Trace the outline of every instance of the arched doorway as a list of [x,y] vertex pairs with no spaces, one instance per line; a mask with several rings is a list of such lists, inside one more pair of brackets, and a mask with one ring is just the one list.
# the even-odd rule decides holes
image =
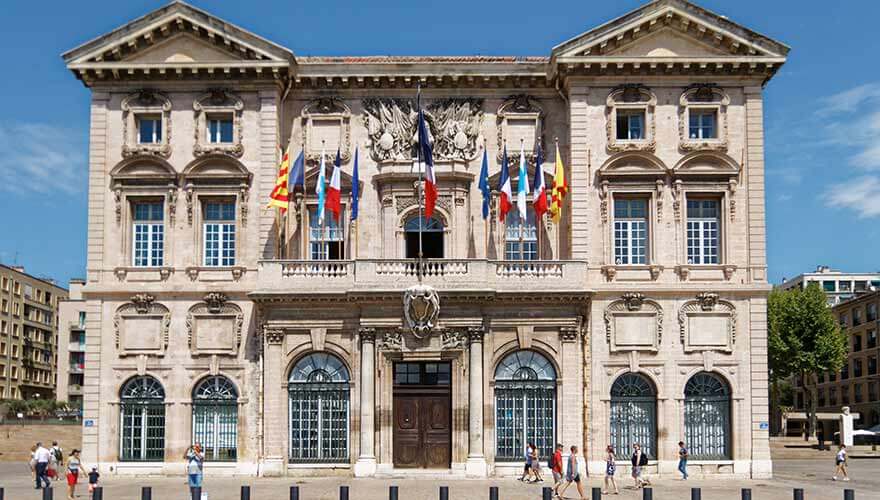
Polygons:
[[143,376],[130,379],[122,388],[120,392],[120,415],[121,419],[120,432],[120,461],[163,461],[165,449],[165,417],[164,390],[160,382],[151,376]]
[[238,393],[231,381],[227,378],[222,376],[213,376],[203,379],[193,391],[193,409],[192,414],[193,442],[202,444],[206,460],[217,461],[233,461],[237,458],[238,416]]
[[700,372],[689,379],[684,390],[685,402],[685,440],[689,450],[689,456],[695,460],[722,460],[731,458],[730,444],[731,440],[731,394],[728,384],[714,373]]
[[610,427],[611,433],[610,440],[617,456],[627,456],[632,445],[638,443],[648,457],[656,458],[656,408],[657,404],[656,391],[651,381],[641,374],[628,372],[622,375],[616,379],[611,388]]
[[556,422],[556,372],[549,360],[538,352],[527,350],[519,350],[507,355],[497,366],[495,373],[496,445],[496,461],[521,461],[527,443],[533,443],[537,448],[540,456],[546,458],[553,450],[555,442]]
[[440,259],[444,258],[444,226],[440,219],[433,217],[429,219],[415,215],[406,220],[404,227],[406,258],[411,259],[419,258],[419,231],[421,225],[422,239],[422,249],[423,257],[429,259]]
[[289,400],[290,462],[299,463],[343,463],[349,461],[350,380],[349,371],[338,357],[325,352],[315,352],[305,356],[296,363],[290,373],[288,384]]

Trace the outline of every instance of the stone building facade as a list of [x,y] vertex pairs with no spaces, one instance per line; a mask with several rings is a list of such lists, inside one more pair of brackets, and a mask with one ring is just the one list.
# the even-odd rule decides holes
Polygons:
[[[694,473],[767,478],[771,473],[767,426],[766,293],[762,88],[785,61],[788,47],[683,0],[659,0],[554,47],[547,57],[303,57],[181,2],[173,3],[64,54],[66,66],[92,91],[86,315],[86,380],[84,392],[84,456],[117,473],[183,473],[186,447],[197,440],[208,448],[208,474],[230,472],[270,475],[350,474],[365,476],[426,467],[471,476],[517,474],[526,442],[534,441],[544,456],[556,441],[586,449],[584,467],[602,471],[605,445],[615,443],[624,468],[632,442],[648,449],[651,473],[672,474],[679,438],[691,443]],[[559,223],[515,216],[499,222],[497,190],[492,192],[491,215],[483,220],[479,176],[484,151],[494,191],[504,150],[510,159],[515,192],[520,155],[551,184],[557,150],[570,188]],[[432,138],[439,193],[435,217],[419,223],[418,170],[413,140],[418,86]],[[306,189],[294,188],[287,216],[265,208],[284,148],[304,153]],[[330,169],[339,150],[343,212],[340,222],[317,216],[315,192],[322,155]],[[351,222],[354,161],[359,167],[359,217]],[[425,261],[416,259],[420,226]]]
[[59,323],[56,389],[56,399],[66,401],[72,409],[81,409],[83,400],[83,388],[85,380],[85,334],[86,302],[81,295],[86,280],[72,279],[69,285],[69,292],[68,297],[58,303]]

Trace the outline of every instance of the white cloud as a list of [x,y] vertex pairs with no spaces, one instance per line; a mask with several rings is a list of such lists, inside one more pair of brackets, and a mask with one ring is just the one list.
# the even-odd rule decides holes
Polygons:
[[821,116],[843,113],[850,113],[854,111],[861,105],[867,101],[875,101],[880,100],[880,83],[867,83],[843,92],[838,93],[819,100],[822,105],[815,113]]
[[862,176],[842,183],[831,185],[825,193],[824,198],[826,205],[832,207],[845,208],[856,212],[860,218],[880,217],[880,176]]
[[824,130],[824,139],[819,141],[819,145],[843,147],[849,151],[848,162],[855,167],[865,170],[880,170],[880,83],[869,83],[820,100],[823,105],[815,114]]
[[0,192],[49,194],[54,193],[73,194],[81,191],[84,187],[87,151],[82,139],[77,131],[40,123],[0,123]]

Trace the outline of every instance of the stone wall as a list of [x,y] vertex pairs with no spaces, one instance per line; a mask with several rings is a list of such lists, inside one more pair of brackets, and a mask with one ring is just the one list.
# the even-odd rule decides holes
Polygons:
[[[45,446],[50,446],[52,441],[57,440],[62,449],[66,458],[74,448],[82,448],[82,425],[34,424],[22,425],[9,424],[0,426],[0,462],[27,462],[30,457],[30,448],[38,441],[42,441]],[[94,457],[83,456],[84,465],[88,466]]]

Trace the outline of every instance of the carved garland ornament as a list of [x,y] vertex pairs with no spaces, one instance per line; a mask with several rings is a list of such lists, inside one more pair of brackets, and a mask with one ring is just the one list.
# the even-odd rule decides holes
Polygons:
[[[478,150],[477,146],[483,118],[483,98],[447,98],[430,102],[423,110],[428,128],[429,139],[432,143],[434,160],[470,160],[476,157]],[[371,98],[363,100],[364,123],[371,141],[372,158],[377,161],[411,161],[414,156],[417,142],[417,120],[418,114],[414,100],[399,98]]]
[[195,321],[198,316],[211,316],[215,315],[230,316],[234,324],[233,328],[234,336],[234,344],[236,352],[240,347],[243,321],[243,314],[240,308],[236,305],[227,302],[228,298],[225,294],[217,292],[210,292],[203,298],[204,302],[195,304],[190,308],[186,320],[187,340],[189,348],[193,348],[193,338]]
[[[127,158],[139,155],[153,155],[168,158],[171,154],[170,142],[172,129],[171,124],[171,114],[172,104],[170,98],[155,90],[144,89],[128,96],[123,99],[120,105],[123,113],[123,136],[122,157]],[[137,138],[137,115],[159,114],[161,118],[162,128],[161,142],[154,144],[139,144]]]
[[[223,89],[212,89],[208,92],[196,99],[193,104],[195,122],[193,156],[198,157],[210,154],[227,154],[236,158],[243,157],[243,132],[242,117],[244,106],[243,99]],[[207,141],[208,114],[218,114],[231,115],[233,119],[233,141],[229,143],[211,143]]]
[[731,302],[719,299],[718,293],[704,292],[697,295],[695,300],[688,301],[681,308],[678,315],[680,327],[680,340],[687,351],[696,350],[689,345],[688,334],[688,329],[689,317],[702,315],[715,316],[721,315],[727,318],[727,333],[730,344],[721,348],[720,350],[730,351],[736,339],[736,311],[735,307]]
[[[700,150],[726,151],[728,147],[728,130],[727,109],[730,103],[730,98],[721,88],[711,85],[695,85],[684,91],[680,97],[679,106],[679,131],[680,139],[679,148],[686,152]],[[698,139],[689,137],[689,111],[694,108],[699,109],[715,109],[717,118],[716,129],[717,138],[712,139]]]
[[[301,139],[306,151],[305,160],[314,163],[320,163],[322,148],[319,144],[315,144],[315,126],[320,123],[324,124],[328,123],[337,125],[339,131],[338,146],[342,163],[347,163],[351,158],[351,111],[341,98],[335,97],[321,97],[311,102],[304,107],[301,113]],[[333,156],[333,151],[325,151],[328,155]]]
[[[613,89],[606,99],[606,130],[607,140],[606,147],[609,152],[640,151],[649,151],[653,152],[656,148],[656,140],[655,109],[658,98],[648,89],[638,84],[621,86]],[[644,138],[635,140],[617,140],[617,112],[628,111],[644,111]]]
[[[169,309],[163,305],[155,302],[155,297],[149,294],[136,294],[130,298],[130,302],[119,307],[116,312],[113,319],[114,337],[115,345],[117,349],[121,349],[121,328],[126,317],[139,316],[157,316],[161,318],[160,332],[162,345],[160,350],[164,351],[168,347],[171,316]],[[125,353],[120,353],[120,355],[125,355]]]

